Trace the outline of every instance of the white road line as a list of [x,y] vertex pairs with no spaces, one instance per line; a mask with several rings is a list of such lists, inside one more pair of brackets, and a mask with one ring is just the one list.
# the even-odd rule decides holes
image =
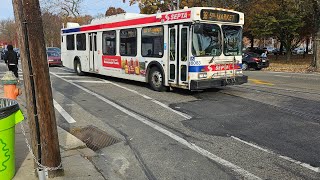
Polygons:
[[223,159],[212,153],[192,143],[191,143],[184,139],[159,126],[149,121],[145,118],[136,114],[113,102],[100,95],[93,92],[86,88],[74,83],[69,81],[69,80],[62,78],[57,75],[53,73],[50,73],[53,75],[69,83],[98,98],[108,104],[128,115],[151,127],[152,128],[166,135],[184,145],[188,147],[198,153],[214,161],[219,164],[224,166],[230,169],[240,175],[244,177],[244,179],[257,180],[261,180],[261,178],[260,178],[255,175],[228,161]]
[[175,110],[171,108],[165,104],[150,97],[146,95],[140,93],[136,91],[120,85],[106,80],[104,81],[107,82],[111,84],[126,90],[134,93],[145,98],[146,99],[150,100],[155,103],[175,113],[185,118],[186,119],[191,119],[192,117],[186,114]]
[[66,71],[75,73],[75,71],[71,69],[64,68],[60,67],[55,67],[55,69],[60,69]]
[[[95,81],[81,80],[70,80],[70,82],[74,82],[87,83],[101,83],[105,84],[107,82],[101,81]],[[61,77],[61,76],[60,75],[60,77]]]
[[76,73],[70,73],[72,72],[68,73],[57,73],[56,71],[56,74],[61,75],[71,75]]
[[280,77],[292,78],[292,76],[280,75],[275,75],[273,76]]
[[297,73],[283,72],[268,72],[264,71],[265,73],[274,74],[283,74],[294,75],[298,75],[313,76],[319,76],[320,74],[320,73],[311,73],[313,74],[307,73]]
[[61,76],[59,77],[66,78],[89,78],[85,76],[80,76],[74,75],[72,76]]
[[[191,119],[192,117],[187,114],[177,111],[171,108],[165,104],[150,97],[146,95],[140,93],[136,91],[125,87],[115,83],[105,80],[103,81],[105,82],[126,90],[136,94],[143,97],[144,98],[150,100],[155,103],[175,113],[181,116],[186,119]],[[68,77],[66,76],[59,76],[62,77]],[[57,74],[59,73],[54,73]]]
[[75,123],[76,121],[62,108],[53,98],[53,102],[54,106],[58,112],[62,115],[67,122],[71,124],[71,123]]
[[304,167],[308,169],[318,173],[320,172],[320,168],[318,167],[314,167],[306,163],[301,162],[293,159],[289,157],[280,155],[272,151],[258,146],[249,142],[243,140],[239,138],[232,136],[230,137],[232,138],[243,143],[260,150],[268,153],[271,154],[275,155],[281,158],[294,163]]

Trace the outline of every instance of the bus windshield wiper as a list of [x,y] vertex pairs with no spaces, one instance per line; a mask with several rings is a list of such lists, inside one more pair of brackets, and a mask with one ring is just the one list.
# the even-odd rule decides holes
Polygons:
[[211,61],[210,59],[209,64],[211,64],[214,60],[215,56],[212,56]]

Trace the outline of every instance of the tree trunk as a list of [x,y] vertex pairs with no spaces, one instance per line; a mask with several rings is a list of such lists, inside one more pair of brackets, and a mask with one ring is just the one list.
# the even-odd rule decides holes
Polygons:
[[[50,78],[45,46],[42,21],[40,9],[39,0],[13,0],[14,10],[16,21],[18,24],[19,42],[22,54],[21,59],[22,64],[26,97],[28,115],[28,119],[32,141],[32,148],[34,153],[37,158],[38,162],[47,167],[56,167],[60,165],[61,161],[57,129],[52,93]],[[63,176],[63,169],[53,170],[48,172],[49,177]]]

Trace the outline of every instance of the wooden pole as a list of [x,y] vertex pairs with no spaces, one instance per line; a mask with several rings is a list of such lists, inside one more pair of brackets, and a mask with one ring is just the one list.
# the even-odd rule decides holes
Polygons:
[[320,69],[320,29],[317,34],[314,42],[315,44],[314,52],[315,58],[316,69],[319,71]]
[[[29,127],[33,152],[38,162],[47,167],[56,167],[60,165],[61,161],[57,129],[54,110],[52,92],[47,59],[45,45],[39,0],[12,0],[13,4],[16,23],[18,24],[19,46],[21,49],[21,59],[24,82]],[[57,169],[59,170],[48,171],[49,178],[57,177],[63,175],[63,169]]]

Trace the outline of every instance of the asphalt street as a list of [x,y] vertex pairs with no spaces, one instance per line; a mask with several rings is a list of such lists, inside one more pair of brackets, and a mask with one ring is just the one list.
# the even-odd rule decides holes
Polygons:
[[[64,109],[66,113],[56,112],[58,124],[65,129],[71,131],[91,125],[96,127],[119,139],[119,143],[99,150],[100,157],[93,160],[99,170],[107,176],[113,175],[121,179],[289,179],[319,179],[320,153],[320,74],[275,73],[260,71],[249,71],[245,72],[249,77],[249,83],[238,86],[230,86],[198,92],[191,92],[184,90],[176,90],[169,92],[154,92],[145,84],[114,78],[94,75],[78,76],[71,70],[59,67],[50,67],[51,78],[54,100]],[[65,118],[67,112],[76,122],[70,123]],[[5,67],[3,63],[0,67],[5,72]],[[115,166],[113,170],[107,170],[111,166]]]

